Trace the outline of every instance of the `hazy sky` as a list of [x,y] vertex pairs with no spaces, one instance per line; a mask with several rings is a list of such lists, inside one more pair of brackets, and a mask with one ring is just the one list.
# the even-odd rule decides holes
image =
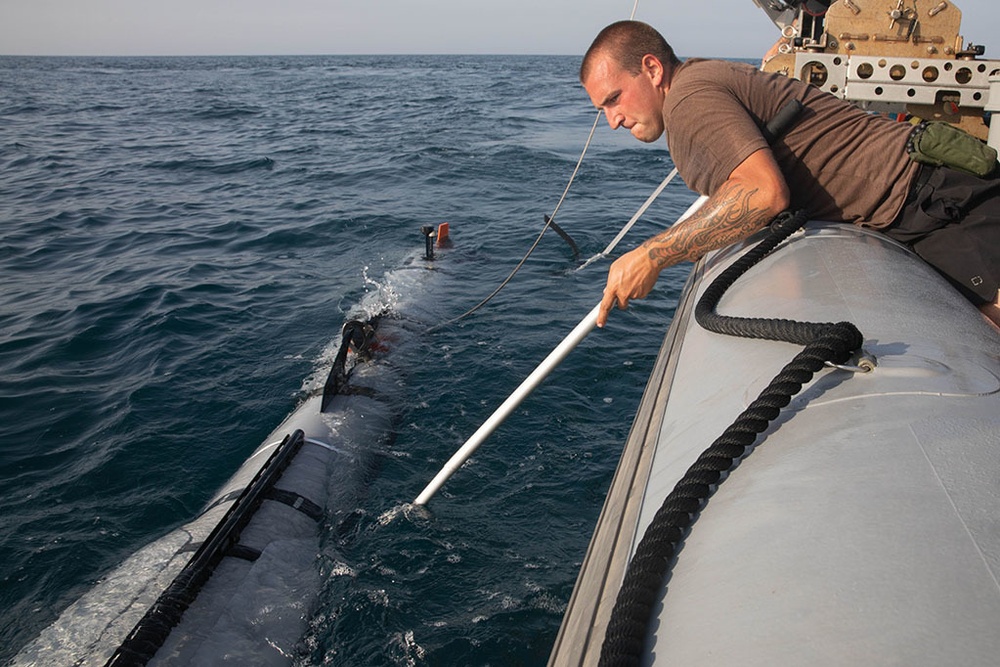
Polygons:
[[[608,23],[629,16],[633,0],[356,0],[169,0],[0,0],[0,54],[59,55],[150,55],[523,53],[532,54],[582,54],[598,30]],[[758,57],[777,37],[777,30],[751,0],[640,0],[636,17],[659,28],[682,56]],[[963,13],[963,33],[966,39],[987,46],[987,57],[1000,58],[1000,0],[958,0]]]

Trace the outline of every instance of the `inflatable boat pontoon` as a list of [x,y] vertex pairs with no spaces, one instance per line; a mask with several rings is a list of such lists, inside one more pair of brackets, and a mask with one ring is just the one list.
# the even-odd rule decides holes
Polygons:
[[[919,258],[882,235],[856,227],[810,222],[734,283],[716,308],[720,314],[817,322],[851,321],[863,334],[862,357],[818,371],[700,502],[661,576],[645,581],[648,615],[626,641],[639,659],[625,663],[605,655],[606,664],[683,665],[995,665],[1000,654],[1000,413],[1000,337],[975,308]],[[629,564],[662,503],[700,455],[801,349],[793,344],[712,333],[695,322],[695,306],[715,278],[755,245],[750,243],[711,255],[694,269],[652,374],[601,515],[551,657],[550,665],[597,665]]]

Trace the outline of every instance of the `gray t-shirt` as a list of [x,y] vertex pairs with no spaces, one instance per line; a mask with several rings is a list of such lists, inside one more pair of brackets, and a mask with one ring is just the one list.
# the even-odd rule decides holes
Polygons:
[[792,97],[800,100],[805,107],[771,148],[789,186],[793,209],[805,208],[813,218],[880,228],[891,223],[902,207],[919,166],[910,160],[904,148],[912,126],[867,112],[803,82],[782,75],[763,72],[749,65],[724,61],[689,59],[675,71],[665,100],[663,113],[671,158],[688,186],[701,194],[713,194],[745,158],[768,145],[760,130]]

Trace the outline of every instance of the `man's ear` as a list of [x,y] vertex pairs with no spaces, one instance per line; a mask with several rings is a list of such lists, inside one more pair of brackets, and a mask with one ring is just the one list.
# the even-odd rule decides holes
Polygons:
[[649,76],[653,85],[658,87],[662,84],[664,75],[664,67],[660,60],[655,56],[651,54],[645,54],[642,59],[642,69],[643,73]]

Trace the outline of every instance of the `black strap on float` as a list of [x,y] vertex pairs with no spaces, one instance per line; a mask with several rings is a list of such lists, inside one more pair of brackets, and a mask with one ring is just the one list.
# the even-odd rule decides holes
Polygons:
[[349,352],[353,350],[361,360],[367,360],[371,358],[371,346],[375,339],[375,330],[380,316],[375,316],[368,321],[352,320],[345,323],[342,332],[342,342],[324,386],[321,412],[326,410],[332,397],[343,392],[349,376],[349,371],[347,367],[347,357]]
[[778,319],[758,319],[729,317],[716,314],[715,309],[725,291],[744,273],[758,262],[806,221],[805,211],[794,214],[782,214],[776,219],[768,236],[723,272],[704,293],[695,308],[695,318],[701,326],[713,332],[744,337],[786,341],[806,346],[771,382],[759,396],[713,444],[701,454],[665,499],[646,530],[627,569],[607,627],[599,665],[639,665],[653,611],[680,544],[713,491],[736,461],[748,454],[757,437],[826,362],[843,363],[863,344],[863,336],[852,323],[821,324]]
[[[136,625],[105,665],[105,667],[139,667],[144,665],[154,656],[209,578],[217,565],[237,544],[241,533],[253,516],[255,512],[305,441],[303,430],[297,430],[285,437],[207,538],[180,572]],[[240,557],[247,558],[249,554],[238,548],[235,553]]]

